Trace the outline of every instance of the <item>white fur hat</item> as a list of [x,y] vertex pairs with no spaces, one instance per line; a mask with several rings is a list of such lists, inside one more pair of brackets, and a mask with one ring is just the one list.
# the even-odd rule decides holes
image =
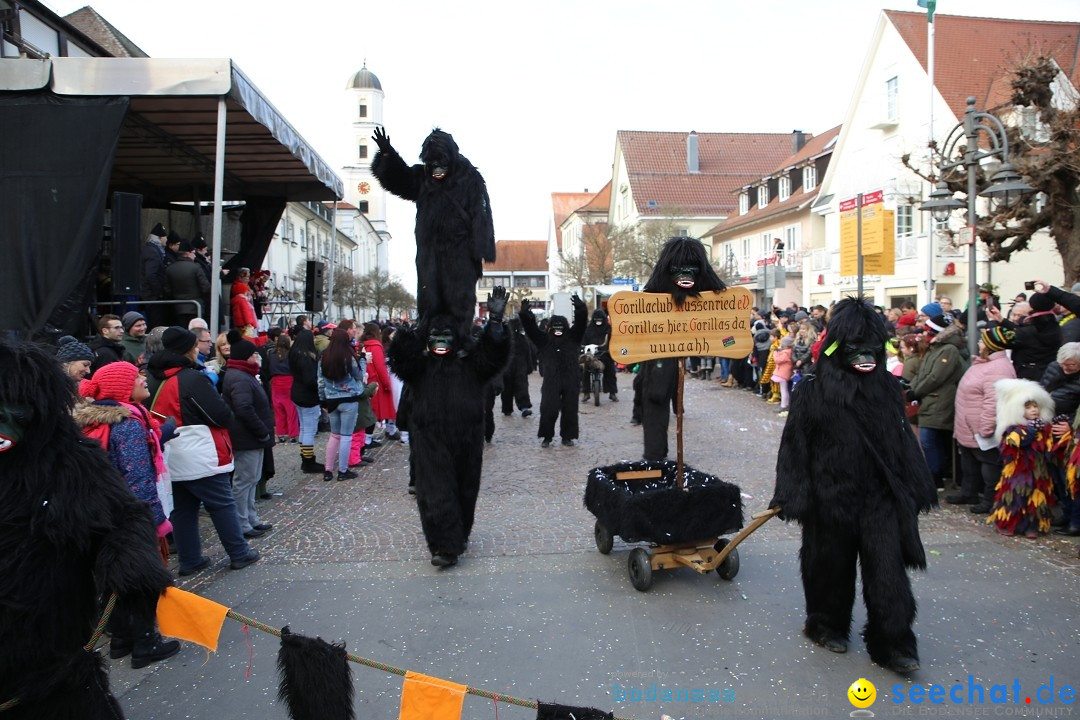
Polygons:
[[994,383],[997,398],[995,440],[1000,443],[1004,430],[1011,426],[1027,424],[1024,416],[1025,404],[1030,401],[1036,402],[1040,409],[1040,418],[1049,425],[1054,415],[1054,402],[1049,393],[1036,382],[1024,379],[1008,378],[999,380]]

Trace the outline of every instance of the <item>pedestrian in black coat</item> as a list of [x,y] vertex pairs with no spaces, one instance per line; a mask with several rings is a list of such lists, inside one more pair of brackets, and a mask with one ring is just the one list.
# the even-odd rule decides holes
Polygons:
[[571,298],[574,310],[574,321],[571,327],[564,316],[554,315],[550,319],[546,333],[539,330],[527,300],[523,300],[519,317],[526,335],[536,347],[543,381],[541,391],[540,421],[537,436],[543,439],[542,447],[550,447],[554,432],[556,418],[560,420],[560,435],[564,446],[572,446],[579,435],[578,422],[578,390],[580,383],[579,357],[581,340],[587,323],[587,310],[584,302],[575,295]]
[[[211,286],[204,272],[194,261],[194,250],[190,243],[184,240],[180,242],[178,259],[166,267],[164,273],[164,292],[167,299],[182,300],[197,300],[203,303],[210,296]],[[200,315],[195,304],[176,304],[174,310],[177,325],[186,328],[191,320]],[[202,310],[203,317],[208,314],[209,308],[204,304]]]
[[512,336],[512,352],[510,361],[502,377],[502,411],[505,416],[512,415],[515,401],[518,409],[525,418],[532,414],[528,377],[535,367],[535,349],[523,330],[520,319],[514,317],[509,322],[509,330]]

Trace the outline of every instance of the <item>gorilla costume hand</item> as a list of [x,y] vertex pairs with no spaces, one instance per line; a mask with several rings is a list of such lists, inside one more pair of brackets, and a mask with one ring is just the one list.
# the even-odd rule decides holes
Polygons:
[[581,308],[585,308],[585,304],[583,300],[581,300],[575,293],[571,298],[572,304],[576,311],[579,307]]
[[530,309],[530,305],[529,300],[526,298],[521,300],[520,312],[528,312]]
[[496,286],[491,293],[488,294],[487,302],[490,320],[496,323],[502,323],[508,298],[505,288],[501,286]]
[[380,151],[385,153],[392,152],[393,148],[391,144],[388,136],[383,128],[377,126],[372,137],[376,143]]

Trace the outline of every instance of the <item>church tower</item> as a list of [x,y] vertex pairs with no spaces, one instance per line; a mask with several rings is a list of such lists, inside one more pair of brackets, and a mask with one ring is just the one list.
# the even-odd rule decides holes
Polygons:
[[386,243],[390,236],[387,228],[386,213],[387,194],[374,177],[371,170],[371,162],[378,149],[372,137],[376,127],[383,128],[383,112],[384,94],[378,77],[367,68],[365,60],[363,67],[350,78],[345,88],[350,100],[346,106],[349,110],[348,120],[351,125],[351,147],[347,157],[351,158],[342,169],[345,188],[344,200],[355,207],[367,222],[360,218],[356,219],[370,231],[356,233],[358,237],[374,231],[377,236],[374,240],[376,257],[364,258],[363,243],[361,239],[361,259],[358,270],[364,273],[371,265],[387,270]]

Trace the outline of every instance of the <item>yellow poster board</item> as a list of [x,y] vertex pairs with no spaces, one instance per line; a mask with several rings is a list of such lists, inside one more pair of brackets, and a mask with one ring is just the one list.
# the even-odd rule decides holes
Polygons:
[[611,324],[610,354],[617,364],[630,364],[663,357],[711,356],[743,358],[753,350],[753,343],[749,328],[753,296],[746,288],[736,287],[720,292],[708,292],[687,299],[682,309],[677,308],[669,294],[633,292],[618,292],[609,299],[607,307]]
[[[863,208],[862,227],[863,231],[862,244],[864,267],[864,274],[883,275],[890,275],[895,273],[895,212],[891,210],[882,210],[880,203]],[[857,211],[850,211],[841,214],[840,275],[847,276],[857,275],[858,270]]]

